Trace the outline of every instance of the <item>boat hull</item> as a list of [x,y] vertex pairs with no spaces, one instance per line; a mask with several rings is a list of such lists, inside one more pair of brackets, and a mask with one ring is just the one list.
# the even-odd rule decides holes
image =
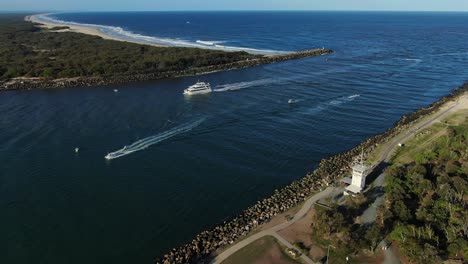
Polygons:
[[208,90],[196,91],[192,92],[194,91],[189,91],[185,90],[183,94],[186,95],[198,95],[211,93],[213,91],[210,89]]

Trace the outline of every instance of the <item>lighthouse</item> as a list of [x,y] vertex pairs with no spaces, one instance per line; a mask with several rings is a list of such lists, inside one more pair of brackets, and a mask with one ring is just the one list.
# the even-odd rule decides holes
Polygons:
[[364,165],[363,157],[363,153],[361,153],[361,158],[359,163],[352,166],[352,175],[351,184],[347,187],[345,189],[344,195],[355,194],[360,193],[365,187],[366,182],[366,178],[370,171],[370,167]]

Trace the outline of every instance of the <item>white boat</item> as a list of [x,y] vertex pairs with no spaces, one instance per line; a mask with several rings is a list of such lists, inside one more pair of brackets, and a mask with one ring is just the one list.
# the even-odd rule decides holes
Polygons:
[[197,82],[197,83],[185,89],[183,94],[187,95],[204,94],[212,92],[212,91],[211,87],[209,83],[201,82]]
[[127,146],[124,146],[124,148],[115,152],[109,153],[105,156],[105,159],[109,160],[117,158],[125,155],[129,153],[128,149],[127,151]]

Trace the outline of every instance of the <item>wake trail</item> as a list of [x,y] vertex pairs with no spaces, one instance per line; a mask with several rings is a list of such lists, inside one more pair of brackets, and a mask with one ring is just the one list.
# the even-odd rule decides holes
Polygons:
[[156,144],[173,137],[182,133],[185,133],[200,125],[200,124],[206,120],[206,116],[195,121],[187,123],[174,127],[171,129],[163,132],[156,135],[145,138],[137,141],[123,148],[116,151],[110,153],[105,156],[105,159],[109,160],[114,159],[131,154],[132,153],[145,149],[152,145]]
[[259,86],[264,85],[271,84],[276,80],[272,79],[261,79],[259,80],[247,82],[241,82],[237,83],[220,85],[216,86],[213,90],[213,92],[221,92],[237,90],[243,89],[255,86]]
[[356,98],[361,96],[359,94],[355,94],[355,95],[341,97],[337,99],[331,101],[326,104],[331,105],[340,105],[344,103],[353,101]]
[[309,109],[302,113],[307,114],[316,114],[327,109],[331,107],[342,105],[342,104],[354,101],[357,98],[361,96],[358,94],[353,94],[355,95],[345,96],[323,103],[313,108]]

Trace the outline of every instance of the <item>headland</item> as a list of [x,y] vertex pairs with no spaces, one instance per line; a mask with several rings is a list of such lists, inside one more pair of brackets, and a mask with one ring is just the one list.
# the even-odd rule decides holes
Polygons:
[[36,15],[26,17],[6,18],[0,24],[6,24],[3,30],[5,34],[0,34],[6,39],[0,39],[5,49],[10,49],[10,54],[17,54],[13,60],[8,56],[3,59],[0,56],[0,62],[4,60],[6,69],[2,70],[3,74],[0,78],[0,90],[22,90],[107,85],[205,74],[214,72],[238,69],[279,62],[329,54],[334,51],[323,48],[277,54],[254,54],[243,51],[225,51],[217,49],[205,49],[185,47],[164,47],[160,45],[151,45],[114,37],[104,33],[96,28],[76,25],[45,22]]

